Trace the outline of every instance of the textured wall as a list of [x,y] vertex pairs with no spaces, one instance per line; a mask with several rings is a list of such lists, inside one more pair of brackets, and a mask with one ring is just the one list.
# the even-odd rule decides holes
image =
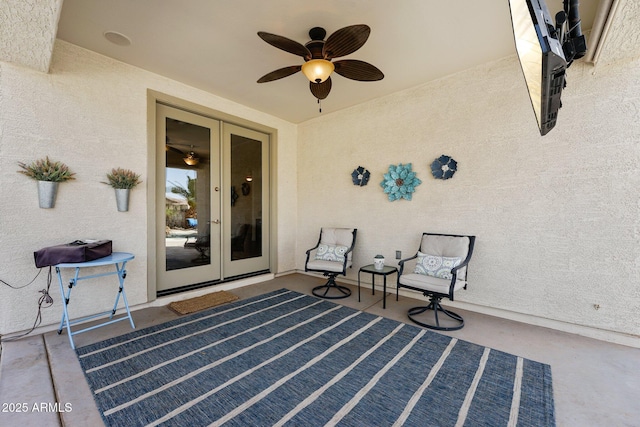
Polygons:
[[610,24],[611,28],[603,44],[602,50],[599,60],[600,64],[604,65],[624,60],[633,60],[640,57],[640,32],[637,30],[640,23],[640,3],[636,0],[618,0],[618,5],[616,8]]
[[[303,268],[303,251],[314,244],[321,225],[352,226],[360,228],[355,266],[366,265],[377,252],[392,260],[396,248],[406,255],[415,251],[422,231],[471,233],[479,239],[470,275],[471,287],[459,295],[460,301],[607,330],[639,335],[640,289],[639,212],[640,70],[635,62],[593,69],[576,62],[570,69],[558,126],[544,138],[539,137],[519,66],[512,57],[435,82],[295,126],[187,86],[57,41],[50,75],[0,62],[0,267],[0,279],[24,285],[37,273],[31,260],[33,249],[82,237],[110,237],[118,250],[132,250],[138,257],[129,267],[128,294],[133,305],[146,301],[146,259],[146,193],[142,187],[133,191],[130,213],[116,213],[112,190],[99,183],[108,169],[117,165],[141,171],[146,182],[146,89],[153,89],[278,129],[278,272]],[[55,210],[38,210],[35,183],[16,173],[18,161],[27,161],[47,154],[67,162],[78,175],[78,180],[61,185]],[[38,291],[47,285],[42,274],[32,286],[16,291],[0,286],[0,334],[27,329],[34,319]],[[387,202],[378,184],[390,163],[411,162],[423,182],[412,201]],[[98,285],[89,293],[77,293],[77,307],[86,313],[107,309],[112,292]],[[429,163],[443,153],[458,159],[460,168],[452,180],[440,181],[429,178]],[[369,185],[361,189],[351,184],[350,172],[360,164],[373,172]],[[45,310],[43,325],[59,321],[60,303],[54,286],[55,307]],[[355,280],[356,268],[348,276]]]
[[63,0],[1,0],[0,5],[0,61],[11,62],[40,71],[47,72],[49,68],[57,30]]
[[[108,238],[114,241],[114,251],[132,251],[137,258],[128,265],[127,292],[131,305],[146,302],[148,262],[153,263],[146,255],[147,241],[146,231],[147,203],[145,187],[147,180],[147,89],[151,89],[278,129],[278,205],[288,207],[279,214],[278,246],[282,248],[278,271],[286,271],[295,268],[295,229],[285,226],[296,222],[295,165],[297,131],[294,125],[148,72],[107,58],[57,40],[50,75],[0,62],[0,201],[0,278],[14,285],[24,285],[34,277],[37,271],[33,263],[33,251],[43,247],[84,238]],[[77,180],[60,184],[55,209],[38,209],[36,182],[16,172],[18,161],[29,162],[46,155],[68,164],[77,175]],[[0,335],[27,329],[33,324],[37,310],[38,290],[46,288],[46,272],[42,272],[34,284],[21,290],[13,290],[0,285]],[[79,283],[82,290],[74,292],[71,308],[75,316],[107,310],[113,303],[115,277]],[[129,168],[142,174],[143,184],[132,191],[129,213],[117,213],[113,189],[101,183],[112,167]],[[43,325],[59,322],[62,313],[58,285],[55,281],[50,291],[56,304],[43,312]]]
[[[422,231],[477,235],[476,251],[469,270],[469,289],[456,294],[461,302],[611,331],[640,335],[640,83],[640,68],[637,63],[601,69],[593,76],[589,67],[576,63],[568,70],[568,84],[556,128],[543,138],[539,134],[519,66],[514,56],[425,85],[310,121],[299,126],[298,170],[299,190],[299,248],[309,248],[315,243],[320,226],[358,227],[358,239],[350,279],[357,279],[357,267],[371,263],[374,254],[381,253],[392,262],[398,249],[406,256],[416,253]],[[388,202],[379,184],[390,164],[411,163],[423,182],[417,189],[412,201]],[[458,172],[449,181],[432,179],[428,165],[443,153],[458,161]],[[362,188],[352,185],[350,173],[359,165],[371,170],[370,184]],[[298,269],[304,269],[304,250],[299,250]]]

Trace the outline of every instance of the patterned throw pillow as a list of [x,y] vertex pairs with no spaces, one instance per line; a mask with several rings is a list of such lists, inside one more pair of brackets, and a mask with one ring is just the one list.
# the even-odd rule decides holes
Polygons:
[[345,261],[345,254],[349,247],[340,245],[335,245],[320,244],[318,247],[315,258],[317,260],[321,260],[343,262]]
[[462,262],[462,258],[458,257],[443,257],[426,254],[418,252],[418,258],[414,273],[426,275],[449,280],[452,278],[451,269],[457,266]]

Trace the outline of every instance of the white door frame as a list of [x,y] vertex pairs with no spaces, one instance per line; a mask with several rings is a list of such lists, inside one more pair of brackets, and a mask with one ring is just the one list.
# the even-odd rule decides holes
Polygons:
[[262,225],[270,229],[269,259],[269,268],[272,274],[277,273],[278,257],[278,251],[277,239],[278,235],[277,220],[277,150],[278,130],[261,124],[160,92],[148,88],[147,93],[147,154],[148,158],[147,171],[147,300],[152,301],[157,298],[156,279],[156,247],[157,243],[156,232],[156,214],[155,210],[156,202],[156,186],[165,184],[156,182],[156,166],[157,162],[156,145],[156,103],[170,106],[225,122],[238,125],[265,133],[269,136],[269,159],[270,169],[269,173],[270,185],[270,203],[269,222]]

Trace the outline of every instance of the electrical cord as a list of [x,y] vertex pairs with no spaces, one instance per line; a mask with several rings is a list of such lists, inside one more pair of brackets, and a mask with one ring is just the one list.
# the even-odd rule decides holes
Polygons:
[[32,284],[39,276],[42,270],[41,267],[38,271],[38,272],[34,278],[28,283],[26,285],[15,287],[17,286],[13,286],[5,281],[1,279],[0,278],[0,283],[4,284],[9,287],[13,289],[20,289],[28,286]]
[[[50,266],[48,271],[47,280],[47,288],[37,291],[42,294],[38,300],[38,311],[33,325],[30,330],[22,334],[3,339],[0,341],[12,341],[26,336],[35,330],[42,322],[42,309],[50,307],[54,303],[53,298],[49,295],[49,291],[52,280],[52,267]],[[39,269],[38,273],[31,282],[23,286],[17,287],[11,285],[0,278],[0,282],[8,286],[13,289],[21,289],[32,284],[41,273],[42,269]]]

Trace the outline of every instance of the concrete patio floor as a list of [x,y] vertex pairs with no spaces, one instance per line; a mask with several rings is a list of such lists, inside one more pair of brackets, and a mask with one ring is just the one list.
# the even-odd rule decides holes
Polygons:
[[[459,331],[445,332],[446,335],[549,364],[552,370],[557,425],[576,427],[599,426],[640,426],[640,349],[610,343],[463,310],[455,310],[465,318],[465,327]],[[59,335],[55,331],[3,343],[0,364],[0,426],[41,427],[57,426],[82,427],[103,425],[75,353],[71,348],[66,334]],[[357,289],[352,285],[352,296],[334,302],[403,322],[410,322],[406,316],[407,308],[424,304],[425,300],[402,297],[396,302],[394,293],[387,295],[386,309],[382,309],[382,292],[378,290],[372,296],[370,283],[362,287],[362,301],[358,302]],[[313,287],[323,283],[323,279],[301,274],[292,274],[261,283],[231,290],[242,299],[283,288],[310,294]],[[75,345],[79,347],[132,331],[127,321],[111,325],[74,336]],[[179,316],[165,306],[140,309],[132,312],[137,329],[164,322]]]

